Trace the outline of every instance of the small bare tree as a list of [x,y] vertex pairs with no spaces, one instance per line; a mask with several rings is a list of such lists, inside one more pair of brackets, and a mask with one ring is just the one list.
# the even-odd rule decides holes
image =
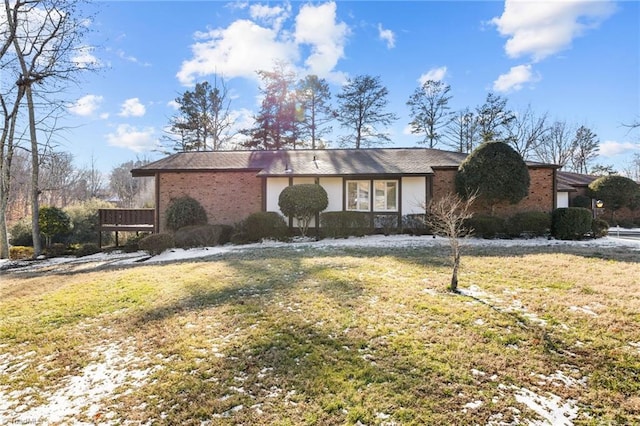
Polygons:
[[453,266],[451,282],[449,288],[450,291],[457,293],[458,277],[458,271],[460,266],[461,254],[461,239],[470,236],[473,230],[465,226],[465,220],[471,218],[473,214],[471,207],[478,195],[473,195],[465,199],[454,193],[448,193],[448,194],[436,200],[432,200],[427,207],[426,223],[431,229],[435,235],[446,237],[449,241]]

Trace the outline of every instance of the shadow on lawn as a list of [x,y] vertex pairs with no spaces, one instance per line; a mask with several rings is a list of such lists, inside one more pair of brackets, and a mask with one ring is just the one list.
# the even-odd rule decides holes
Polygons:
[[[171,302],[143,312],[138,318],[139,323],[158,321],[189,311],[196,311],[224,305],[236,306],[245,305],[258,298],[260,303],[269,303],[274,296],[284,292],[288,292],[305,285],[305,280],[324,273],[332,267],[325,265],[303,265],[305,259],[311,257],[306,255],[293,255],[287,250],[266,250],[261,253],[257,252],[248,256],[244,254],[242,259],[230,258],[201,259],[194,262],[194,269],[206,268],[207,262],[222,262],[233,271],[233,275],[226,278],[227,282],[221,283],[210,280],[185,283],[187,295]],[[362,290],[359,284],[345,280],[326,280],[319,283],[323,294],[334,299],[338,305],[349,304],[360,295]]]

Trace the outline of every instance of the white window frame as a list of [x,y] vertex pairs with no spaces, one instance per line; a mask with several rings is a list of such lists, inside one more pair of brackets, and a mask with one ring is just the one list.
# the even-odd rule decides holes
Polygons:
[[[399,180],[373,180],[373,207],[375,212],[398,212],[399,190]],[[390,208],[388,195],[390,189],[389,184],[393,184],[395,191],[395,196],[393,201],[394,205]],[[382,190],[382,195],[378,195],[378,191]],[[378,206],[382,204],[382,208]]]
[[[346,202],[345,209],[348,211],[360,211],[367,212],[371,211],[371,180],[348,180],[345,185],[346,191],[345,190]],[[350,185],[356,185],[356,196],[354,200],[349,200],[350,192]],[[361,189],[364,194],[365,190],[362,186],[366,184],[366,195],[361,193]]]

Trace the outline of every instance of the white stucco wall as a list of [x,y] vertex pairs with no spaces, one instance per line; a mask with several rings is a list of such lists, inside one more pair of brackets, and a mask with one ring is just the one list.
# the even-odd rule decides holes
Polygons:
[[557,192],[557,208],[564,208],[569,207],[569,193],[567,192],[559,192],[561,191]]
[[320,179],[320,185],[326,190],[328,197],[329,203],[327,209],[325,209],[326,212],[335,211],[342,211],[343,207],[343,184],[342,178],[336,177],[324,177]]
[[403,215],[424,213],[424,205],[426,201],[426,177],[403,177],[401,182],[402,192],[402,202],[401,206]]
[[279,177],[275,178],[267,178],[266,187],[266,211],[281,213],[279,208],[278,203],[279,196],[283,189],[289,185],[289,178],[285,177]]

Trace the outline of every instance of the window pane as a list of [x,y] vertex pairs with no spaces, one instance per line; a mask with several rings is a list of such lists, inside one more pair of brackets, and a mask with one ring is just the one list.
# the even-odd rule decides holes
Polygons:
[[397,210],[397,182],[391,181],[392,182],[387,182],[387,202],[386,209],[389,210]]
[[346,209],[354,211],[369,211],[370,201],[370,181],[347,181],[346,187],[347,189],[347,198]]
[[357,210],[358,188],[357,182],[351,181],[347,183],[347,210]]
[[377,211],[381,211],[386,210],[386,205],[385,201],[386,197],[386,187],[384,181],[376,181],[374,184],[375,191],[374,208]]
[[369,181],[359,181],[359,191],[358,198],[359,203],[358,210],[364,210],[368,211],[370,209],[369,204],[370,195],[369,194],[370,190],[369,189]]

